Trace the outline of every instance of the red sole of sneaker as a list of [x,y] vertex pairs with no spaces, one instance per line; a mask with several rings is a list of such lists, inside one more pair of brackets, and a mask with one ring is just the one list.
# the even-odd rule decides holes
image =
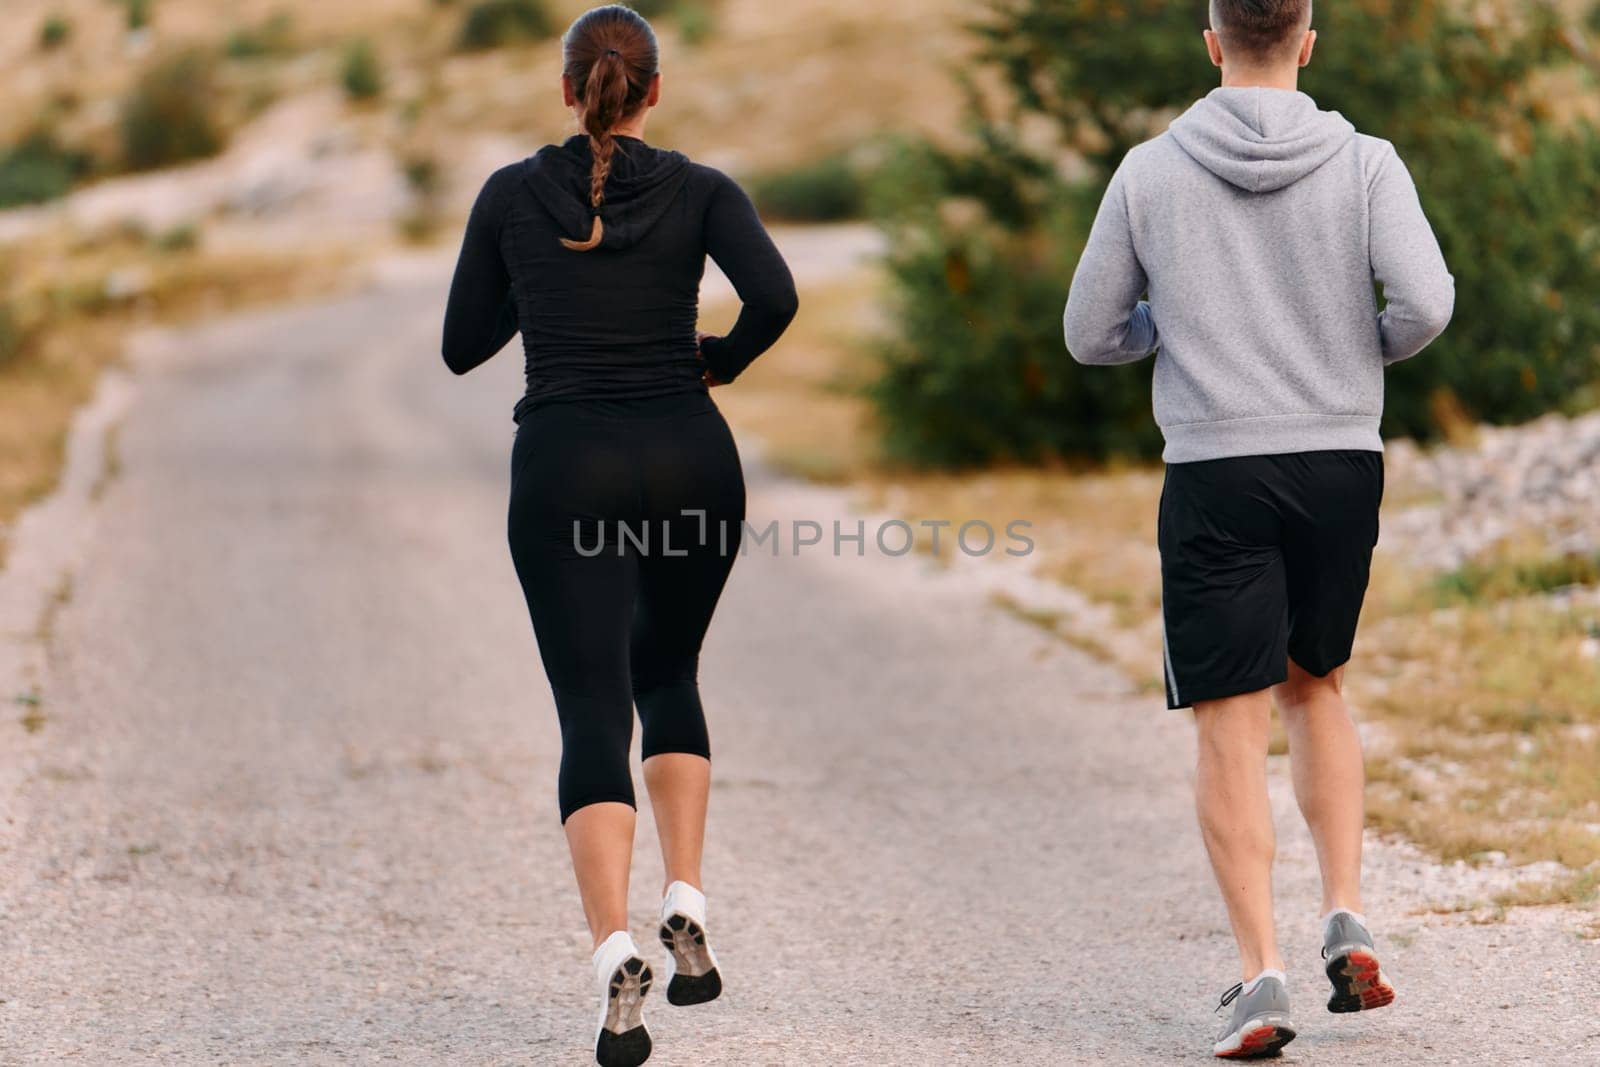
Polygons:
[[1391,1004],[1395,998],[1395,992],[1382,975],[1378,959],[1368,952],[1357,950],[1329,963],[1327,974],[1336,991],[1328,1004],[1329,1010],[1337,1014],[1376,1009]]
[[1255,1027],[1245,1031],[1241,1036],[1239,1046],[1235,1049],[1214,1054],[1216,1058],[1251,1059],[1273,1056],[1296,1037],[1295,1032],[1282,1027],[1268,1025]]

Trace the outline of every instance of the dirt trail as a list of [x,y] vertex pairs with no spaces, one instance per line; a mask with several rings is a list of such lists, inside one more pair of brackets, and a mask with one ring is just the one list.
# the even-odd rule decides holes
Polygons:
[[[0,759],[8,826],[0,862],[0,1063],[584,1063],[591,1019],[585,937],[555,815],[556,723],[502,538],[506,468],[520,367],[509,356],[458,382],[433,354],[447,267],[433,257],[392,265],[363,293],[153,338],[81,428],[65,495],[21,524],[0,592],[5,693],[37,690],[36,733],[15,727]],[[1231,981],[1228,940],[1189,808],[1190,729],[1112,671],[987,603],[994,570],[815,552],[742,560],[704,661],[718,762],[708,879],[729,994],[706,1009],[652,1008],[660,1064],[1203,1063],[1216,995]],[[1394,1010],[1346,1019],[1322,1013],[1311,850],[1280,787],[1280,905],[1302,1031],[1287,1063],[1585,1063],[1600,1061],[1600,949],[1575,937],[1570,912],[1525,910],[1489,927],[1416,911],[1449,875],[1393,849],[1376,850],[1369,905],[1402,999]],[[850,519],[847,495],[784,482],[752,463],[752,520]],[[638,934],[646,931],[659,874],[645,817],[633,900]],[[103,478],[109,424],[118,473]]]

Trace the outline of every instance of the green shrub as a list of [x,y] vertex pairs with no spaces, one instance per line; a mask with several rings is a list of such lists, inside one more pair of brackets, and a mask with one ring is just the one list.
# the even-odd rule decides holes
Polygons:
[[410,243],[421,245],[430,243],[438,236],[442,223],[441,215],[431,203],[418,203],[401,214],[396,221],[396,228],[403,239]]
[[716,21],[714,13],[705,3],[690,2],[680,4],[678,10],[678,28],[685,46],[698,47],[712,38],[716,31]]
[[147,69],[124,100],[119,124],[125,165],[133,171],[154,169],[213,155],[222,149],[225,139],[216,114],[217,89],[213,62],[203,53],[191,51],[176,54]]
[[442,169],[436,157],[425,154],[415,154],[402,160],[401,168],[409,188],[417,197],[428,198],[437,196],[442,190]]
[[12,151],[0,157],[0,209],[45,202],[64,196],[72,187],[71,171],[57,159]]
[[383,93],[384,80],[378,56],[370,41],[362,39],[351,42],[346,48],[341,69],[341,82],[347,96],[352,100],[365,101],[375,99]]
[[431,241],[440,230],[444,219],[441,197],[444,187],[444,173],[439,158],[424,150],[413,152],[400,158],[399,165],[411,194],[411,203],[397,221],[398,230],[404,239],[413,243],[422,244]]
[[458,37],[458,47],[467,51],[488,50],[520,42],[542,40],[554,35],[554,23],[543,3],[538,0],[479,0],[467,10]]
[[680,37],[686,45],[693,47],[704,43],[714,34],[716,23],[713,10],[707,0],[634,0],[626,5],[647,19],[654,20],[676,17]]
[[[1015,108],[972,111],[978,148],[953,154],[927,149],[885,194],[891,277],[902,337],[885,353],[883,379],[872,393],[891,451],[910,460],[944,464],[1057,455],[1154,455],[1160,450],[1145,391],[1152,361],[1128,368],[1078,368],[1065,351],[1058,324],[1073,269],[1106,180],[1130,147],[1159,132],[1173,112],[1216,86],[1216,73],[1197,41],[1202,8],[1153,0],[1017,0],[993,7],[978,28],[980,61],[998,73]],[[1542,6],[1488,35],[1452,5],[1394,5],[1374,0],[1318,7],[1319,47],[1302,83],[1323,107],[1341,111],[1364,131],[1392,140],[1408,164],[1457,282],[1456,316],[1449,330],[1422,356],[1388,371],[1385,432],[1437,438],[1455,411],[1474,419],[1511,423],[1600,398],[1600,219],[1600,129],[1587,123],[1559,124],[1532,88],[1541,71],[1574,64],[1573,42]],[[1042,129],[1053,131],[1057,146],[1023,150],[1023,127],[1034,146]],[[1065,155],[1083,161],[1068,178],[1056,161]]]
[[234,29],[226,39],[223,50],[228,59],[252,59],[284,54],[292,50],[292,21],[286,13],[278,13],[258,27]]
[[847,153],[837,153],[791,169],[758,176],[748,183],[751,196],[763,214],[772,219],[797,222],[825,222],[862,218],[867,208],[868,178]]
[[149,27],[151,20],[151,0],[124,0],[126,8],[126,21],[127,29],[131,32],[143,30]]
[[[999,461],[1035,462],[1063,456],[1147,455],[1159,450],[1160,437],[1148,412],[1152,363],[1109,369],[1103,374],[1080,374],[1063,352],[1060,322],[1064,297],[1062,278],[1070,277],[1075,251],[1085,236],[1080,205],[1063,189],[1054,203],[1041,204],[1028,229],[1008,229],[976,210],[976,195],[991,175],[927,146],[907,146],[885,166],[878,180],[880,203],[889,205],[890,253],[887,261],[898,331],[881,350],[881,369],[866,391],[879,416],[884,454],[903,463],[957,468]],[[991,166],[1009,179],[1037,165],[999,144]]]
[[165,253],[180,253],[194,250],[199,246],[201,235],[199,227],[193,223],[184,223],[166,230],[151,239],[151,243],[156,250]]
[[51,50],[65,45],[70,39],[72,35],[72,23],[65,17],[61,15],[52,15],[47,17],[41,25],[39,33],[39,42],[42,49]]
[[87,155],[66,149],[48,129],[40,129],[29,135],[9,149],[0,154],[0,208],[45,202],[65,195],[75,183],[89,172],[92,162]]
[[1545,558],[1517,560],[1476,560],[1436,577],[1433,583],[1436,601],[1441,608],[1460,604],[1549,594],[1568,587],[1600,585],[1600,555],[1569,553]]
[[18,360],[22,354],[24,346],[24,335],[16,314],[8,303],[0,299],[0,370],[4,369]]
[[259,58],[270,54],[270,50],[256,31],[248,29],[238,29],[230,33],[224,42],[223,53],[229,59],[248,59]]

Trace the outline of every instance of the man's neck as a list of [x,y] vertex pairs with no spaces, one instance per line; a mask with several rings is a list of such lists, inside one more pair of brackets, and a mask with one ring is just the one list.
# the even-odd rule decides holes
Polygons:
[[1285,69],[1277,70],[1233,69],[1224,67],[1222,77],[1222,87],[1256,87],[1298,91],[1298,66]]

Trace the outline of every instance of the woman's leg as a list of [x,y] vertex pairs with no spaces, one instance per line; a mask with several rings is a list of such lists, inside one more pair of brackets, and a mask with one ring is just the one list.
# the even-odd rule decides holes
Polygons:
[[608,447],[608,437],[572,413],[534,413],[537,423],[524,427],[517,448],[523,456],[514,479],[508,530],[513,559],[524,591],[561,726],[560,809],[587,919],[596,945],[628,925],[627,896],[635,823],[635,800],[630,764],[633,716],[628,647],[637,592],[638,561],[634,553],[620,554],[616,520],[596,517],[623,515],[623,503],[631,497],[632,477],[625,452]]
[[709,940],[701,867],[711,775],[709,740],[697,681],[700,649],[737,550],[743,514],[743,485],[733,448],[719,417],[701,418],[680,426],[671,441],[684,452],[674,456],[665,448],[651,450],[654,457],[673,460],[654,469],[651,483],[674,508],[697,512],[689,517],[674,513],[663,516],[672,548],[640,559],[640,588],[632,640],[632,677],[635,700],[642,723],[645,777],[653,805],[665,870],[660,938],[671,954],[667,998],[675,1005],[702,1004],[718,998],[723,984]]
[[657,534],[665,533],[655,552],[640,558],[638,595],[631,642],[632,690],[643,728],[644,769],[663,856],[666,887],[678,881],[703,889],[701,867],[710,784],[710,745],[697,679],[700,650],[739,548],[744,512],[744,484],[732,438],[720,415],[713,412],[670,422],[668,432],[648,450],[645,477]]
[[600,802],[584,806],[568,817],[564,827],[584,909],[595,947],[616,931],[629,929],[627,902],[636,813],[632,805],[614,802]]
[[633,721],[632,697],[628,682],[627,637],[633,597],[633,561],[608,555],[591,559],[567,559],[554,566],[535,568],[539,577],[529,588],[530,608],[561,724],[562,748],[558,793],[561,813],[586,914],[596,946],[613,932],[628,929],[627,894],[635,825],[635,801],[630,763]]
[[561,724],[562,746],[558,793],[561,813],[586,914],[596,946],[613,932],[628,929],[627,895],[635,826],[635,801],[630,764],[633,720],[632,698],[627,679],[627,633],[632,599],[631,560],[568,560],[558,568],[559,576],[547,572],[530,594],[531,610]]
[[679,880],[703,890],[701,867],[711,775],[709,738],[697,680],[700,648],[733,559],[719,554],[714,544],[709,552],[693,547],[688,557],[657,556],[641,560],[640,589],[632,640],[632,678],[634,699],[641,720],[645,781],[651,799],[665,870],[665,887]]
[[608,555],[591,559],[567,559],[554,566],[536,567],[538,578],[529,588],[530,607],[561,724],[562,752],[559,778],[559,802],[585,910],[596,945],[617,930],[627,930],[627,893],[635,823],[635,801],[630,764],[633,720],[632,697],[628,682],[628,636],[634,588],[634,561]]
[[663,752],[644,760],[644,776],[657,828],[665,873],[663,890],[677,880],[703,890],[701,868],[712,767],[708,758],[685,753]]

